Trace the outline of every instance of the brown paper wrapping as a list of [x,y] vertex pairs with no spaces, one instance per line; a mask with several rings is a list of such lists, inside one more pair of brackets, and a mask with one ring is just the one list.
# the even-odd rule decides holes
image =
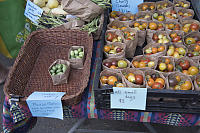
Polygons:
[[191,45],[186,44],[185,40],[189,37],[196,38],[199,40],[200,40],[200,32],[192,32],[188,34],[183,37],[184,43],[185,46],[188,47]]
[[172,42],[172,38],[170,36],[171,41],[172,44],[183,44],[183,39],[184,32],[182,31],[176,30],[174,31],[167,31],[167,32],[169,36],[171,35],[169,34],[176,33],[177,33],[178,36],[181,36],[181,40],[182,42]]
[[80,26],[81,28],[84,24],[84,21],[75,19],[74,19],[62,25],[67,29],[80,29]]
[[89,0],[62,0],[61,3],[62,8],[63,6],[64,11],[65,11],[70,14],[78,17],[87,22],[89,22],[95,18],[97,16],[103,12],[103,9],[97,5],[93,2]]
[[143,54],[146,55],[145,52],[145,50],[149,48],[156,47],[158,48],[160,46],[164,46],[165,48],[165,50],[161,52],[159,52],[148,56],[158,57],[167,55],[166,54],[167,48],[167,47],[168,46],[157,43],[154,43],[146,45],[143,49]]
[[[146,87],[145,76],[143,72],[143,71],[133,68],[125,68],[127,69],[123,69],[121,72],[121,73],[123,76],[122,75],[123,83],[124,83],[128,86],[126,87],[139,88],[145,88]],[[128,81],[125,77],[125,74],[129,74],[127,73],[139,74],[143,76],[143,84],[142,85],[138,85]]]
[[165,17],[165,21],[167,22],[170,21],[174,21],[178,22],[179,21],[178,16],[178,14],[176,10],[173,10],[176,12],[177,18],[175,19],[173,19],[166,17],[165,13],[166,15],[166,11],[167,12],[172,10],[167,10],[163,13]]
[[170,77],[174,77],[175,79],[176,76],[180,76],[181,77],[181,81],[184,81],[189,80],[192,84],[192,90],[194,90],[194,86],[190,77],[182,73],[177,71],[178,72],[173,72],[168,75],[167,78],[167,85],[166,89],[172,90],[174,89],[170,87],[169,84],[169,79]]
[[159,65],[162,61],[163,63],[165,59],[168,58],[171,60],[170,63],[170,65],[171,63],[174,67],[173,71],[175,71],[175,62],[173,57],[169,56],[161,56],[163,57],[158,57],[158,61],[156,69],[157,70],[161,73],[166,77],[173,72],[163,72],[159,71]]
[[[137,30],[138,32],[138,41],[137,46],[138,46],[142,47],[145,41],[146,37],[146,29],[148,28],[145,28],[145,30]],[[130,23],[129,27],[134,28],[134,26],[133,26],[135,22],[137,22],[141,24],[143,23],[147,23],[147,25],[148,25],[148,21],[132,21],[134,22]],[[148,27],[148,26],[147,26],[147,27]]]
[[70,56],[70,51],[68,54],[68,59],[70,63],[71,67],[71,68],[76,69],[83,69],[84,68],[84,64],[85,56],[84,47],[82,46],[72,46],[69,50],[69,51],[73,50],[77,50],[78,48],[82,48],[84,53],[84,55],[82,59],[77,59],[79,58],[73,59],[71,59]]
[[125,58],[125,53],[126,45],[121,43],[115,42],[109,45],[111,45],[118,46],[122,48],[123,49],[122,52],[114,54],[109,54],[104,51],[105,57],[108,58]]
[[[163,74],[156,70],[152,69],[146,69],[144,73],[145,73],[145,78],[147,75],[158,74],[159,76],[159,77],[164,79],[165,83],[163,88],[161,89],[165,89],[166,87],[166,79],[163,75]],[[148,83],[146,78],[145,81],[146,79],[146,87],[150,89],[152,89],[149,85],[148,87]]]
[[[58,59],[52,63],[48,70],[53,82],[53,85],[57,85],[61,84],[68,83],[68,79],[70,71],[70,62],[66,60]],[[65,64],[67,68],[65,72],[63,74],[59,75],[51,75],[50,72],[51,67],[52,67],[57,64]]]
[[[182,26],[183,28],[185,24],[190,24],[195,23],[199,25],[199,29],[196,31],[194,31],[195,32],[199,32],[200,28],[200,22],[196,20],[192,19],[188,19],[190,20],[185,20],[181,21]],[[187,35],[189,33],[185,33],[184,31],[184,35]],[[193,32],[193,31],[190,31],[192,32]]]
[[[124,15],[120,15],[118,18],[115,19],[117,20],[124,23],[126,25],[130,25],[128,24],[135,20],[135,15],[131,13],[127,12],[129,13],[125,13]],[[132,16],[134,17],[132,20],[130,19],[126,21],[122,21],[121,18],[124,16],[125,16],[129,18]]]
[[[188,57],[183,57],[181,58],[176,61],[175,60],[176,71],[180,71],[181,70],[177,69],[178,64],[182,61],[184,60],[188,60],[190,62],[190,66],[194,66],[198,68],[199,70],[198,63],[196,63],[191,59]],[[192,76],[190,75],[186,75],[189,76],[192,80],[193,81],[194,80],[196,75]]]
[[115,61],[123,60],[127,62],[127,68],[130,68],[131,64],[130,64],[129,60],[128,60],[125,58],[110,58],[103,60],[102,64],[103,68],[104,71],[106,69],[111,71],[118,72],[118,73],[122,70],[126,68],[119,68],[115,69],[109,68],[103,64],[106,62],[110,62]]
[[162,34],[166,36],[167,38],[168,40],[169,38],[169,43],[164,43],[164,45],[168,45],[169,44],[171,40],[167,32],[165,31],[157,31],[153,32],[150,32],[147,37],[146,40],[147,38],[147,44],[153,43],[157,43],[159,42],[155,42],[152,38],[153,36],[153,34],[158,34],[156,35]]
[[[173,5],[174,7],[173,3],[167,0],[163,1],[160,1],[156,2],[157,11],[162,12],[164,12],[168,10],[173,10]],[[166,2],[168,5],[168,7],[164,9],[158,9],[158,5],[161,4],[159,5],[164,5]]]
[[196,91],[200,91],[200,87],[198,85],[196,80],[199,79],[200,79],[200,74],[198,74],[195,76],[194,85]]
[[[166,21],[165,24],[165,29],[167,32],[172,31],[181,31],[182,30],[182,26],[179,22],[171,20],[172,21]],[[171,30],[166,27],[166,24],[172,24],[170,23],[174,24],[178,24],[180,26],[180,30]]]
[[107,25],[107,29],[110,30],[115,30],[117,29],[113,29],[112,26],[116,26],[118,28],[124,27],[128,27],[130,25],[126,25],[128,24],[122,22],[118,20],[115,20],[111,22]]
[[[141,12],[147,12],[145,11],[154,12],[156,10],[156,6],[155,2],[144,2],[138,5],[138,11]],[[148,5],[148,7],[152,5],[154,6],[154,9],[153,10],[149,10],[143,11],[142,9],[143,5]]]
[[[137,14],[136,12],[135,19],[137,21],[150,21],[151,20],[152,12],[138,12]],[[143,18],[147,15],[151,16],[147,18]],[[144,19],[141,19],[142,18]]]
[[107,44],[112,44],[114,42],[107,41],[106,38],[107,33],[114,33],[120,37],[122,38],[122,42],[118,42],[121,43],[123,43],[121,44],[125,43],[125,41],[122,31],[118,30],[107,30],[105,34],[106,45]]
[[[123,85],[126,87],[126,86],[127,85],[122,82],[122,74],[120,73],[115,72],[105,69],[107,70],[103,70],[100,74],[100,77],[104,76],[108,76],[106,77],[111,76],[116,76],[119,82],[120,80],[122,84],[123,83]],[[106,86],[110,86],[109,85],[105,84],[102,84],[100,80],[100,88],[102,88]]]
[[193,19],[194,15],[194,11],[191,9],[186,9],[185,8],[177,10],[177,13],[180,11],[184,13],[191,13],[192,15],[193,16],[183,17],[179,15],[178,16],[180,22],[185,20],[192,19]]
[[[143,58],[149,58],[150,60],[151,61],[152,61],[156,64],[152,67],[149,68],[153,69],[155,69],[157,65],[157,61],[158,61],[156,57],[149,56],[145,55],[137,55],[139,56],[135,56],[131,62],[131,66],[134,68],[135,68],[133,64],[133,61],[139,61]],[[142,70],[143,70],[148,68],[150,67],[145,67],[143,68],[136,68]]]
[[121,31],[124,31],[122,32],[127,31],[135,33],[135,37],[134,40],[128,40],[124,39],[125,41],[124,42],[126,46],[126,49],[125,54],[126,58],[133,58],[133,56],[134,56],[138,41],[138,33],[136,29],[127,28],[127,29]]

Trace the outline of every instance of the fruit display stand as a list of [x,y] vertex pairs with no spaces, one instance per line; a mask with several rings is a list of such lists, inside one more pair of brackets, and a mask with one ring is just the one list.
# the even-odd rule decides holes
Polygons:
[[[187,126],[200,125],[199,108],[199,97],[200,95],[198,91],[185,91],[163,90],[158,90],[148,89],[148,93],[147,97],[162,98],[172,98],[171,104],[169,104],[169,101],[155,101],[147,102],[147,109],[144,111],[131,110],[111,109],[109,104],[110,102],[109,98],[112,91],[112,87],[110,87],[99,89],[99,83],[100,75],[103,56],[103,50],[106,28],[108,17],[108,13],[105,13],[105,22],[102,34],[102,37],[100,41],[95,41],[93,47],[93,54],[91,63],[90,78],[88,85],[83,93],[81,102],[75,105],[71,106],[63,106],[63,113],[65,118],[88,118],[116,120],[122,120],[139,122],[158,123],[171,125],[178,126]],[[32,117],[30,111],[27,107],[16,102],[9,101],[7,96],[4,103],[3,122],[4,131],[10,132],[12,131],[21,132],[25,132],[34,126],[37,118]],[[142,48],[138,47],[135,54],[138,55],[143,55]],[[175,103],[173,100],[176,100]]]

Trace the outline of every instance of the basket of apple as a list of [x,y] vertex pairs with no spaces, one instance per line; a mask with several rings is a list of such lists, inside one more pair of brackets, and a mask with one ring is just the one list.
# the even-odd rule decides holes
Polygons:
[[193,81],[195,77],[199,72],[199,69],[198,64],[193,61],[193,60],[188,57],[183,57],[179,59],[175,62],[176,68],[176,70],[181,72],[185,74],[186,75],[190,76],[192,79]]
[[182,23],[182,31],[186,34],[190,33],[191,32],[195,32],[200,30],[200,22],[196,20],[192,19],[190,20],[186,20],[182,21],[181,25]]
[[133,68],[125,68],[127,69],[123,69],[121,72],[123,76],[122,75],[123,81],[128,87],[143,88],[146,86],[145,77],[143,71]]
[[196,75],[194,82],[195,90],[200,91],[200,74]]
[[192,32],[190,33],[185,36],[184,37],[184,42],[185,46],[189,47],[190,45],[199,44],[200,44],[200,33],[198,32]]
[[174,0],[173,3],[174,1],[174,6],[176,10],[178,10],[184,8],[186,9],[190,7],[190,2],[185,0]]
[[128,28],[129,25],[128,25],[124,23],[119,21],[119,20],[115,20],[111,22],[107,25],[107,29],[109,30],[113,30],[118,29],[119,30],[123,30],[127,28]]
[[174,5],[173,4],[172,2],[168,1],[158,1],[157,3],[156,1],[156,6],[158,11],[163,12],[168,10],[172,10]]
[[114,72],[109,70],[103,70],[100,74],[100,88],[102,88],[106,86],[119,87],[125,87],[127,86],[123,83],[122,82],[122,75],[119,73]]
[[168,31],[177,31],[181,30],[182,27],[181,24],[176,21],[166,21],[165,24],[165,30]]
[[178,10],[178,16],[180,21],[182,21],[188,19],[192,19],[194,16],[194,11],[191,9],[182,9]]
[[137,21],[150,21],[151,19],[152,13],[150,12],[138,12],[137,14],[136,12],[135,19]]
[[180,58],[183,57],[185,57],[187,53],[187,49],[184,45],[178,44],[172,44],[174,45],[170,45],[168,48],[166,56],[167,55],[168,56],[172,56],[173,57],[175,61]]
[[156,31],[155,33],[149,34],[148,38],[147,39],[147,43],[154,43],[165,44],[165,45],[169,43],[170,42],[170,38],[167,32],[165,31]]
[[193,87],[192,81],[189,76],[182,74],[184,73],[178,72],[172,72],[174,73],[170,73],[167,78],[167,89],[174,90],[194,90],[194,85]]
[[155,69],[155,68],[157,64],[157,58],[151,56],[141,55],[137,55],[139,56],[135,56],[131,62],[132,67],[135,68],[144,69],[148,68]]
[[200,59],[200,40],[199,43],[191,45],[188,47],[188,51],[187,56],[194,60],[194,61]]
[[140,4],[139,3],[138,8],[139,12],[147,12],[145,11],[154,12],[156,10],[156,6],[155,2],[144,2]]
[[107,69],[112,71],[119,72],[124,69],[126,68],[130,68],[131,64],[126,58],[110,58],[103,60],[102,64],[103,68],[103,69]]
[[114,21],[116,19],[121,15],[124,14],[122,12],[118,11],[112,11],[110,14],[109,19],[110,17],[110,22]]
[[161,22],[165,21],[165,18],[163,14],[158,12],[154,12],[156,13],[153,13],[152,18],[153,21],[157,21]]
[[144,55],[148,55],[156,57],[165,56],[166,55],[166,51],[167,49],[166,45],[164,45],[157,43],[153,43],[155,44],[150,44],[144,47],[143,49],[143,53]]
[[169,31],[171,32],[167,32],[169,33],[169,37],[170,37],[172,43],[175,44],[183,44],[183,40],[182,42],[183,36],[183,32],[181,31]]
[[161,56],[163,57],[158,57],[158,61],[157,65],[156,70],[160,71],[166,78],[168,74],[169,75],[171,72],[175,71],[175,63],[173,58],[169,56]]
[[138,41],[138,33],[136,29],[128,28],[124,30],[122,30],[124,41],[124,43],[126,46],[125,54],[126,58],[132,58],[134,56]]
[[148,21],[135,21],[131,23],[130,23],[129,27],[132,28],[136,29],[138,32],[138,41],[137,46],[138,46],[142,47],[145,41],[146,35],[146,30],[148,26]]
[[117,30],[107,30],[105,36],[106,44],[110,44],[114,42],[124,43],[124,39],[123,34],[121,31]]
[[147,88],[152,89],[165,89],[166,83],[166,79],[163,75],[163,74],[156,70],[150,69],[145,71],[145,75],[147,86]]
[[169,10],[164,13],[166,21],[172,21],[170,20],[178,21],[178,15],[176,11],[174,10]]
[[104,48],[104,53],[106,58],[125,58],[125,51],[126,45],[116,42],[113,43],[108,45],[105,45]]

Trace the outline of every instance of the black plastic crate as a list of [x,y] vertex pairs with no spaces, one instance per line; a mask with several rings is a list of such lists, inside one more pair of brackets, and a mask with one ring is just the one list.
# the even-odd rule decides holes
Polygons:
[[[186,91],[180,90],[166,90],[168,89],[160,90],[148,89],[147,95],[147,99],[146,110],[144,111],[150,111],[150,112],[154,111],[159,112],[165,112],[184,113],[188,113],[199,114],[200,112],[200,91],[194,91],[190,90]],[[100,53],[100,57],[96,59],[97,68],[95,78],[94,88],[95,98],[96,108],[99,109],[111,109],[110,106],[110,94],[113,93],[113,87],[109,86],[103,88],[99,88],[100,71],[101,72],[102,71],[102,67],[101,65],[104,58],[103,55],[103,49],[105,42],[105,33],[107,29],[109,11],[107,11],[106,13],[105,11],[105,16],[104,25],[101,38],[101,44],[100,48],[98,52]],[[193,9],[195,13],[194,19],[200,20],[200,9],[198,8],[200,5],[200,1],[192,0],[191,1],[191,9]],[[142,53],[142,49],[141,47],[137,47],[136,51],[135,56],[143,54]],[[145,2],[154,1],[158,1],[156,0],[144,0]],[[142,46],[145,47],[146,43]]]

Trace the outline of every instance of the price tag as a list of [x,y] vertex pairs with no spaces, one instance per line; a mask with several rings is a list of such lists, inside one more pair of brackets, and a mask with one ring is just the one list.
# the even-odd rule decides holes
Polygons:
[[32,116],[39,117],[49,117],[54,118],[63,119],[63,110],[62,106],[61,97],[66,93],[64,92],[34,92],[28,97],[26,101],[30,110],[32,114]]
[[146,102],[147,92],[147,88],[125,88],[117,87],[113,87],[113,94],[111,94],[110,100],[111,108],[114,109],[128,109],[145,110],[146,108]]
[[28,18],[33,22],[36,24],[37,24],[37,20],[39,19],[39,16],[40,18],[43,12],[43,10],[38,6],[33,3],[29,0],[28,0],[26,5],[26,9],[25,10],[24,15]]
[[143,0],[112,0],[112,10],[115,11],[119,11],[125,13],[130,12],[134,14],[138,12],[138,8],[137,6],[142,3],[143,3]]

